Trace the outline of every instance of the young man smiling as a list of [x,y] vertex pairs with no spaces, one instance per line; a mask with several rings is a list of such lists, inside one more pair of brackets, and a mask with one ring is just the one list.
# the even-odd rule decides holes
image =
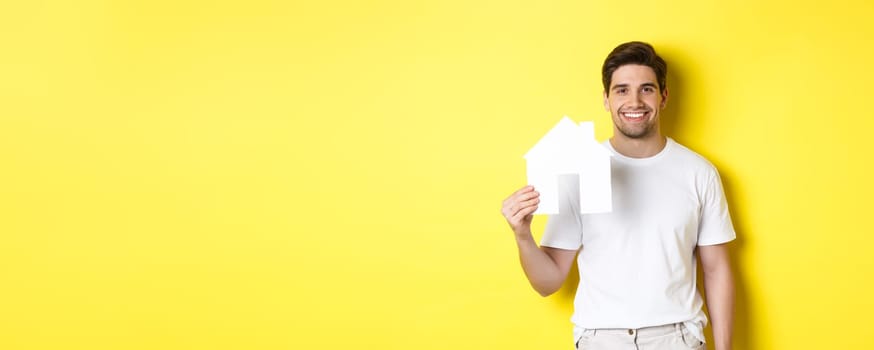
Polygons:
[[733,321],[734,287],[727,246],[735,237],[718,172],[707,160],[661,133],[659,115],[668,100],[666,81],[667,65],[648,43],[630,42],[619,45],[607,56],[602,69],[604,106],[612,115],[614,136],[603,144],[613,153],[612,170],[613,212],[603,214],[580,214],[578,208],[578,183],[562,180],[561,213],[549,217],[540,247],[533,241],[530,225],[539,201],[537,190],[528,185],[504,199],[502,212],[514,232],[523,269],[533,288],[546,297],[561,288],[576,257],[580,275],[573,317],[575,343],[578,349],[641,350],[705,349],[703,330],[707,322],[703,309],[703,300],[696,286],[696,259],[700,259],[716,350],[730,350]]

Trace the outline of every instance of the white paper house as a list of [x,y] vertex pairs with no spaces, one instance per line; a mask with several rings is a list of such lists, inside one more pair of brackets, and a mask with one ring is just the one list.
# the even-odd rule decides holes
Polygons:
[[572,174],[579,174],[579,208],[581,213],[600,213],[612,211],[612,199],[610,165],[611,153],[594,138],[594,122],[582,122],[578,125],[565,116],[525,154],[528,181],[540,194],[539,208],[534,214],[559,214],[559,175]]

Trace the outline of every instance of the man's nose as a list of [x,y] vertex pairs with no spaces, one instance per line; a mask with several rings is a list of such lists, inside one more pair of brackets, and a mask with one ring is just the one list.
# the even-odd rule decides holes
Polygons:
[[638,92],[633,92],[631,96],[631,100],[630,103],[635,106],[639,106],[643,105],[643,100],[641,94]]

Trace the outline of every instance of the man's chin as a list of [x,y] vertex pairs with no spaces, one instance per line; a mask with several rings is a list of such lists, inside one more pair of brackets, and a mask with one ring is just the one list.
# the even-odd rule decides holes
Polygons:
[[629,130],[620,128],[619,131],[626,137],[632,139],[642,139],[648,137],[651,132],[652,131],[648,128],[637,130]]

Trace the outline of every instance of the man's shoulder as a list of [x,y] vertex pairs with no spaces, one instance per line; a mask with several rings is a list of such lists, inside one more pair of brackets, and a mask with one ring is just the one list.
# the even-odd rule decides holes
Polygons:
[[692,170],[708,172],[716,172],[716,168],[708,159],[689,148],[669,138],[669,140],[672,144],[672,157],[679,164]]

